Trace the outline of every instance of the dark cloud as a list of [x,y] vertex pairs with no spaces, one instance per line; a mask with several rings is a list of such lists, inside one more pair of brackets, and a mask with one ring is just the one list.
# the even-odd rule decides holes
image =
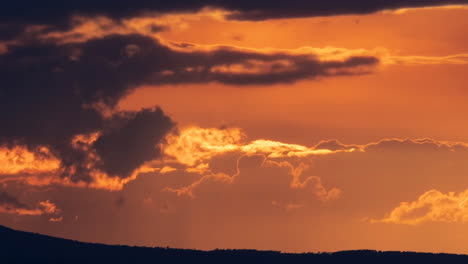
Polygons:
[[163,31],[167,31],[168,29],[168,27],[163,25],[154,24],[150,24],[149,26],[150,32],[154,33],[158,33]]
[[224,6],[226,9],[236,11],[227,17],[230,19],[241,20],[260,20],[280,18],[290,18],[305,17],[324,16],[354,14],[367,14],[385,10],[392,10],[402,8],[408,8],[468,3],[468,0],[353,0],[321,0],[317,1],[295,0],[290,1],[225,1]]
[[[154,144],[162,141],[162,140],[171,127],[172,122],[161,110],[157,109],[146,109],[136,113],[131,113],[132,117],[125,120],[126,121],[121,127],[107,131],[96,141],[95,146],[98,154],[103,160],[103,169],[113,175],[127,175],[131,174],[133,170],[141,165],[142,161],[149,161],[160,155],[160,149]],[[166,124],[163,128],[161,124]]]
[[28,207],[19,201],[18,200],[18,199],[12,196],[8,193],[0,190],[0,207],[8,209],[18,208],[25,209],[29,209]]
[[266,52],[228,47],[197,49],[193,44],[182,44],[177,47],[167,46],[152,38],[139,35],[112,35],[79,43],[63,44],[32,39],[26,42],[10,46],[8,52],[0,56],[0,120],[2,127],[0,134],[0,144],[24,143],[32,150],[45,144],[62,162],[65,176],[75,181],[90,181],[89,153],[70,145],[76,135],[103,132],[98,140],[91,146],[102,159],[96,164],[107,173],[125,177],[145,161],[157,157],[158,151],[155,147],[171,129],[174,123],[159,109],[145,110],[138,113],[120,113],[107,118],[102,115],[102,111],[115,112],[116,103],[135,87],[146,84],[200,83],[215,81],[228,84],[246,85],[251,84],[271,84],[320,77],[363,73],[361,67],[371,67],[378,63],[378,58],[371,56],[346,56],[341,60],[321,60],[318,53],[296,54],[283,51]]
[[[102,154],[100,165],[105,172],[124,177],[128,176],[128,172],[136,168],[149,158],[148,148],[156,146],[174,124],[160,109],[150,109],[139,113],[127,112],[106,119],[98,110],[99,106],[112,109],[118,101],[123,96],[133,87],[141,83],[148,74],[147,67],[141,67],[123,50],[128,43],[127,39],[115,38],[111,41],[98,40],[77,45],[62,46],[50,43],[34,43],[12,47],[10,52],[1,56],[0,63],[0,120],[2,127],[0,134],[0,144],[25,144],[33,151],[39,146],[47,146],[62,162],[65,177],[69,177],[74,181],[90,181],[88,153],[71,145],[71,141],[77,135],[104,131],[98,142],[97,153]],[[146,142],[145,148],[141,148],[141,140]],[[119,153],[110,154],[108,148]],[[127,160],[123,161],[123,156],[128,156]],[[142,121],[147,123],[144,129]]]
[[11,39],[17,36],[20,31],[21,33],[24,29],[24,26],[19,24],[9,23],[0,23],[0,40],[9,39]]
[[29,25],[36,24],[47,25],[59,30],[68,29],[73,23],[70,19],[73,15],[84,16],[106,16],[118,20],[153,13],[186,12],[195,12],[207,7],[221,8],[230,11],[227,19],[244,20],[260,20],[280,18],[323,16],[350,14],[366,14],[382,10],[403,8],[433,6],[468,3],[468,0],[360,0],[356,1],[344,0],[330,0],[308,1],[304,0],[274,1],[259,0],[249,1],[225,0],[208,0],[202,1],[194,0],[160,1],[141,0],[132,2],[111,0],[93,1],[88,0],[69,2],[55,0],[37,1],[31,0],[27,1],[11,1],[2,4],[0,12],[0,24],[6,24],[15,25],[17,35]]

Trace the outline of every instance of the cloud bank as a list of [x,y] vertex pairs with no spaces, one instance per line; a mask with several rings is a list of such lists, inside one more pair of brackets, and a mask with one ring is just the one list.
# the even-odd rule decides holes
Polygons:
[[[92,184],[105,178],[115,182],[129,178],[146,162],[156,159],[160,154],[160,145],[176,124],[158,107],[134,112],[119,111],[116,106],[120,99],[137,87],[143,85],[220,82],[226,84],[241,85],[287,83],[308,79],[366,73],[378,63],[378,59],[364,51],[339,49],[258,50],[226,46],[202,46],[180,43],[163,43],[154,38],[136,34],[126,35],[110,35],[89,39],[83,42],[61,43],[54,40],[34,39],[11,45],[7,53],[0,54],[0,77],[2,81],[0,92],[0,122],[4,128],[0,133],[0,143],[11,153],[20,148],[25,148],[36,158],[54,157],[59,163],[61,180],[71,184]],[[57,167],[56,163],[49,165]]]
[[[403,8],[409,8],[467,4],[466,0],[402,0],[348,1],[342,0],[314,1],[294,0],[286,2],[274,2],[258,0],[248,2],[228,0],[210,0],[206,1],[184,0],[173,2],[154,1],[142,0],[129,3],[121,1],[113,1],[105,0],[98,3],[91,1],[81,1],[77,3],[69,3],[65,4],[59,1],[51,0],[47,1],[30,1],[18,3],[12,2],[5,4],[0,13],[0,23],[17,25],[19,27],[24,24],[39,24],[52,25],[63,28],[68,26],[70,16],[107,16],[116,20],[151,14],[158,14],[188,12],[196,12],[205,8],[226,9],[228,19],[243,20],[259,20],[285,18],[323,16],[350,14],[367,14],[384,10],[393,10]],[[8,35],[9,31],[3,34]]]

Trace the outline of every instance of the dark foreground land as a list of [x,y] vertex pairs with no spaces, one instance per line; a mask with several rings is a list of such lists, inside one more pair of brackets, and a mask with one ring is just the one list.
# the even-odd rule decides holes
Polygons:
[[438,254],[406,252],[383,252],[370,250],[346,251],[331,253],[317,253],[292,254],[273,251],[239,250],[219,250],[207,251],[161,248],[155,248],[120,246],[86,243],[52,237],[31,233],[18,231],[0,226],[0,263],[4,264],[23,263],[97,263],[102,264],[111,263],[242,263],[366,263],[468,263],[468,255]]

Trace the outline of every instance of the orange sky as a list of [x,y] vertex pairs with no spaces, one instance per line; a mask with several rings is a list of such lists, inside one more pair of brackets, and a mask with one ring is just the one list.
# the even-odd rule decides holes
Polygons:
[[[0,205],[0,223],[21,229],[85,241],[120,244],[208,249],[219,248],[243,248],[270,249],[295,252],[364,249],[468,253],[468,204],[468,162],[467,84],[468,62],[468,11],[467,7],[425,9],[358,15],[253,21],[227,21],[212,12],[187,15],[182,14],[127,20],[127,27],[140,28],[144,23],[155,22],[169,26],[168,30],[152,35],[165,43],[191,43],[207,49],[222,45],[256,49],[261,52],[284,49],[291,53],[302,47],[324,48],[335,47],[377,56],[381,63],[364,75],[326,76],[287,83],[242,85],[211,82],[191,84],[143,84],[118,102],[118,109],[135,111],[157,105],[177,124],[177,133],[168,135],[162,147],[163,157],[146,162],[125,179],[116,179],[99,169],[92,171],[93,184],[73,183],[59,177],[58,158],[46,148],[41,150],[45,156],[35,155],[23,146],[0,148],[0,184],[30,205],[35,215],[26,215]],[[86,157],[86,166],[91,167],[101,161],[91,145],[100,134],[77,135]],[[105,34],[90,26],[83,29],[90,38]],[[68,34],[61,32],[60,37],[69,42]]]

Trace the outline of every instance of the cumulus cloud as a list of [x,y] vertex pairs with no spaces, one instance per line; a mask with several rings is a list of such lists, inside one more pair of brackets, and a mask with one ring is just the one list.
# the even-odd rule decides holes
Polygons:
[[189,184],[175,187],[169,186],[163,187],[166,192],[173,193],[180,197],[189,197],[196,200],[222,195],[216,199],[229,199],[226,197],[239,197],[251,193],[256,193],[253,198],[264,201],[264,205],[290,210],[306,207],[310,201],[315,199],[324,202],[339,199],[342,191],[337,188],[324,186],[320,177],[307,174],[310,167],[308,157],[319,155],[326,155],[338,152],[356,151],[353,149],[330,150],[285,143],[268,140],[259,140],[247,141],[246,136],[239,128],[211,128],[187,127],[182,129],[176,134],[168,135],[164,163],[172,165],[169,173],[176,175],[183,173],[192,174],[195,180]]
[[435,190],[430,190],[421,195],[416,201],[410,202],[403,202],[391,211],[387,217],[379,220],[373,220],[370,222],[379,223],[388,223],[414,225],[420,224],[424,222],[443,222],[447,223],[456,222],[460,222],[464,223],[468,221],[468,190],[458,193],[453,192],[445,193]]
[[180,197],[188,197],[197,200],[217,199],[223,201],[234,199],[244,200],[240,197],[250,197],[251,202],[263,207],[278,207],[290,210],[306,207],[315,200],[319,200],[323,202],[332,201],[340,198],[341,194],[341,190],[334,188],[328,188],[323,185],[319,177],[303,175],[303,169],[299,167],[306,166],[304,163],[297,168],[287,161],[283,161],[279,162],[267,159],[264,155],[258,154],[240,156],[236,162],[236,172],[233,176],[221,172],[215,173],[211,171],[206,171],[198,180],[187,186],[177,188],[167,187],[163,191],[174,193]]
[[[303,197],[299,199],[282,200],[270,195],[272,205],[287,211],[303,208],[304,192],[322,201],[336,200],[344,196],[345,200],[340,200],[340,210],[345,210],[350,213],[367,214],[378,206],[385,208],[406,195],[412,194],[425,188],[438,186],[446,188],[456,183],[457,176],[449,164],[463,160],[468,154],[468,144],[461,142],[448,142],[429,139],[386,139],[376,142],[348,145],[335,140],[325,140],[311,147],[262,139],[249,141],[242,131],[236,128],[217,129],[213,128],[188,127],[175,134],[168,136],[168,145],[165,149],[166,160],[175,170],[170,171],[175,175],[182,173],[200,174],[191,184],[175,187],[165,187],[166,191],[196,199],[200,196],[212,195],[227,192],[232,197],[238,197],[243,192],[242,188],[251,188],[250,184],[261,186],[254,179],[260,179],[265,186],[256,188],[277,188],[276,184],[285,188],[278,192],[287,197]],[[441,173],[451,173],[454,179],[448,182],[437,176]],[[402,177],[408,178],[403,185],[401,181]],[[427,170],[427,165],[434,169]]]

